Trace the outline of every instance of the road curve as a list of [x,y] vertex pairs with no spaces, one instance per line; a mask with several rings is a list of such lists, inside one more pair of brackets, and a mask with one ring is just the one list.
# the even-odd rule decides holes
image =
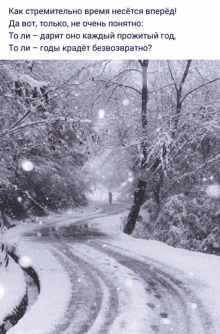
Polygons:
[[146,259],[139,260],[122,250],[104,241],[90,240],[89,242],[73,243],[67,242],[55,243],[51,246],[54,254],[69,273],[72,281],[73,288],[71,301],[68,310],[67,317],[54,333],[93,334],[140,333],[189,334],[204,334],[211,333],[211,319],[202,304],[191,290],[181,282],[160,269]]
[[61,333],[66,334],[132,334],[153,334],[157,333],[170,334],[214,334],[211,318],[207,310],[192,289],[189,283],[176,278],[167,270],[150,258],[136,255],[132,252],[115,246],[111,241],[112,236],[103,233],[93,221],[87,217],[87,218],[71,224],[58,226],[48,225],[41,228],[41,242],[46,242],[51,251],[60,262],[68,273],[72,284],[72,293],[68,308],[62,322],[57,326],[53,334]]

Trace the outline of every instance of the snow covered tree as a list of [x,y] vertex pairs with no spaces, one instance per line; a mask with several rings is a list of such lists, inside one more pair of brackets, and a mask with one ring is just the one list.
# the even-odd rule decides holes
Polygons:
[[[133,61],[119,62],[111,67],[108,61],[103,73],[94,79],[93,83],[97,88],[94,100],[96,104],[103,102],[108,106],[108,115],[114,115],[115,120],[114,141],[108,142],[112,152],[123,148],[123,152],[130,153],[130,162],[133,162],[133,167],[135,171],[136,189],[134,196],[134,204],[130,213],[125,231],[127,233],[131,233],[140,209],[141,204],[144,199],[145,189],[147,185],[147,196],[152,193],[157,204],[159,212],[161,203],[178,182],[178,193],[185,188],[190,188],[189,184],[195,179],[196,172],[204,167],[204,163],[201,159],[201,150],[203,159],[205,155],[208,156],[210,149],[210,140],[208,135],[210,122],[204,122],[205,119],[211,121],[210,115],[218,110],[216,85],[218,85],[219,73],[217,65],[213,67],[213,63],[194,61],[145,61]],[[130,115],[131,128],[125,124],[116,135],[116,129],[121,117],[120,101],[128,100],[127,109]],[[217,101],[211,107],[210,102],[211,97]],[[180,187],[181,178],[185,184]],[[208,116],[207,109],[211,111]]]
[[[72,71],[64,74],[60,77],[61,73],[59,72],[55,62],[30,61],[2,61],[0,65],[1,87],[0,95],[1,111],[0,117],[2,121],[0,130],[1,142],[1,180],[2,208],[6,208],[8,214],[28,210],[23,203],[28,201],[39,208],[48,207],[54,209],[86,203],[85,194],[87,187],[84,181],[86,173],[81,169],[88,157],[93,135],[92,123],[88,118],[86,103],[83,104],[83,98],[80,94],[80,88],[85,75],[84,65],[72,63]],[[23,168],[25,160],[33,165],[29,171]],[[52,78],[49,76],[53,72]]]

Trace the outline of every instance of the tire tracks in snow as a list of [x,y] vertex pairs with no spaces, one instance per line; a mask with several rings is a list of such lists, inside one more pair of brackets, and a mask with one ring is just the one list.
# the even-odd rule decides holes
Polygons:
[[128,334],[132,333],[139,334],[150,333],[177,334],[211,334],[211,320],[194,293],[179,280],[157,267],[152,260],[142,257],[133,257],[131,252],[124,250],[103,241],[88,240],[87,242],[77,242],[71,243],[67,242],[57,243],[52,246],[53,251],[70,275],[73,287],[72,297],[64,323],[59,326],[54,333],[72,334],[119,334]]
[[[184,278],[179,279],[177,274],[170,273],[167,267],[163,267],[150,258],[135,254],[124,248],[117,247],[111,240],[112,236],[101,233],[92,226],[84,228],[83,223],[91,222],[88,217],[73,223],[75,228],[69,231],[67,225],[57,229],[51,247],[52,251],[69,274],[72,285],[72,294],[66,316],[53,333],[74,334],[147,334],[189,334],[210,334],[214,333],[210,316],[192,289],[192,285]],[[90,219],[94,220],[94,216]]]
[[[93,268],[97,268],[109,278],[114,286],[118,296],[118,307],[114,317],[109,325],[109,328],[104,328],[96,333],[102,333],[117,334],[115,333],[128,334],[133,333],[140,334],[149,333],[149,319],[147,310],[146,299],[142,297],[145,293],[142,281],[134,272],[119,263],[105,254],[90,247],[82,243],[74,243],[73,245],[69,244],[67,245],[73,253],[92,264]],[[91,334],[89,330],[87,334]],[[103,248],[106,246],[103,243]]]
[[127,267],[140,277],[142,278],[147,293],[150,300],[147,304],[151,310],[151,324],[150,326],[154,333],[175,334],[189,333],[192,334],[209,334],[213,333],[212,328],[212,322],[210,317],[201,302],[191,290],[182,282],[161,269],[158,269],[156,264],[153,260],[142,257],[137,258],[137,256],[133,257],[131,252],[112,245],[107,243],[105,248],[103,248],[99,241],[91,241],[90,246],[99,251],[104,252],[110,257],[115,259],[118,263]]
[[51,246],[51,247],[54,254],[69,273],[72,285],[72,297],[63,323],[57,326],[55,333],[72,334],[80,334],[87,333],[89,334],[108,333],[108,328],[114,318],[117,311],[118,298],[116,289],[109,278],[96,268],[94,267],[84,259],[73,254],[66,245],[61,243]]

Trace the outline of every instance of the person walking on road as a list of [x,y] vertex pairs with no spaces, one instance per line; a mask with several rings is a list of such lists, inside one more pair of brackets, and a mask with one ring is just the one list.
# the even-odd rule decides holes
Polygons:
[[109,202],[111,206],[112,204],[112,194],[113,193],[109,192]]

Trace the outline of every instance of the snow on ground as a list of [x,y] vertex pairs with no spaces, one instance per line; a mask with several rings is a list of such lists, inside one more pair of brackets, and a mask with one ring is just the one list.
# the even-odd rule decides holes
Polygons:
[[[146,333],[149,326],[149,309],[147,305],[146,293],[142,279],[131,270],[120,264],[115,260],[107,255],[87,246],[83,244],[77,244],[74,248],[74,245],[70,246],[72,252],[91,264],[96,268],[97,266],[106,276],[111,277],[111,280],[117,289],[118,297],[118,308],[117,315],[111,327],[109,334],[114,334],[118,333],[125,334],[142,334]],[[88,334],[96,334],[101,327],[104,315],[99,314]],[[108,305],[102,305],[102,310],[108,310]],[[105,294],[105,285],[103,288],[103,294]],[[103,247],[107,246],[103,243]]]
[[133,257],[143,259],[143,257],[147,258],[152,261],[153,266],[167,272],[182,281],[189,285],[189,286],[207,308],[212,318],[216,333],[220,333],[220,257],[218,256],[195,252],[190,251],[169,246],[164,243],[154,240],[136,239],[131,236],[119,232],[120,216],[127,216],[127,211],[126,213],[109,217],[97,219],[93,223],[97,225],[102,230],[111,234],[113,238],[108,241],[107,247],[112,247],[108,244],[111,244],[124,254],[128,254]]
[[[39,278],[41,291],[36,302],[18,323],[15,327],[12,328],[6,333],[11,334],[34,334],[38,333],[42,334],[47,333],[54,329],[54,324],[57,324],[62,318],[68,305],[69,299],[71,295],[71,285],[68,274],[65,272],[60,264],[46,247],[45,245],[24,241],[20,234],[32,228],[31,225],[37,225],[35,224],[28,225],[21,225],[9,230],[5,237],[5,241],[10,246],[16,246],[16,254],[19,256],[21,265],[26,266],[31,265],[36,272]],[[18,289],[17,282],[13,281],[11,284],[11,289]],[[7,293],[7,299],[10,297]],[[10,295],[13,296],[14,292]]]
[[[38,224],[53,223],[60,220],[60,215],[52,214],[48,217],[35,219],[35,223],[20,223],[14,228],[7,231],[2,237],[1,241],[7,243],[8,247],[16,246],[16,255],[20,255],[20,265],[25,267],[31,265],[37,273],[40,281],[41,291],[37,301],[31,309],[19,322],[16,326],[16,330],[13,328],[7,332],[11,334],[16,333],[47,333],[55,323],[59,322],[66,309],[70,295],[70,291],[71,287],[68,275],[63,271],[63,267],[59,263],[45,247],[39,247],[39,245],[25,241],[21,234],[34,229]],[[26,291],[26,285],[23,270],[11,259],[7,268],[0,267],[0,325],[4,318],[12,312],[15,307],[19,305]],[[67,211],[64,215],[65,223],[68,223],[68,218],[72,222],[82,217],[87,217],[88,215],[100,213],[101,209],[94,204],[90,206]]]
[[[4,263],[4,258],[3,259],[3,263],[0,267],[0,325],[1,325],[5,317],[12,313],[15,307],[19,306],[26,292],[26,284],[23,271],[14,261],[11,257],[8,265],[6,269]],[[2,253],[4,257],[5,253]]]
[[[106,247],[115,247],[123,254],[129,255],[141,260],[146,259],[155,267],[163,270],[174,276],[188,285],[207,308],[212,318],[216,333],[220,332],[220,257],[213,255],[204,254],[181,249],[176,249],[161,242],[150,240],[136,239],[131,236],[123,234],[119,227],[120,223],[120,214],[111,216],[90,220],[90,224],[97,227],[104,232],[109,234],[113,237],[104,241]],[[21,255],[27,256],[40,278],[41,292],[37,301],[32,308],[19,322],[14,328],[10,329],[9,334],[20,334],[35,333],[45,334],[53,329],[54,323],[58,323],[64,313],[69,301],[71,285],[67,273],[63,272],[63,268],[46,248],[46,245],[40,247],[39,244],[31,243],[23,240],[18,235],[36,227],[36,223],[17,226],[9,231],[6,236],[7,242],[12,245],[16,244]],[[76,212],[67,212],[62,218],[66,222],[72,222],[76,220],[96,213],[94,206],[84,210],[80,209]],[[61,219],[61,215],[44,218],[45,223],[49,223]],[[137,294],[138,301],[132,301],[132,304],[142,303]],[[195,302],[192,307],[198,307]],[[39,219],[38,223],[43,222]],[[126,211],[124,215],[128,215]]]

